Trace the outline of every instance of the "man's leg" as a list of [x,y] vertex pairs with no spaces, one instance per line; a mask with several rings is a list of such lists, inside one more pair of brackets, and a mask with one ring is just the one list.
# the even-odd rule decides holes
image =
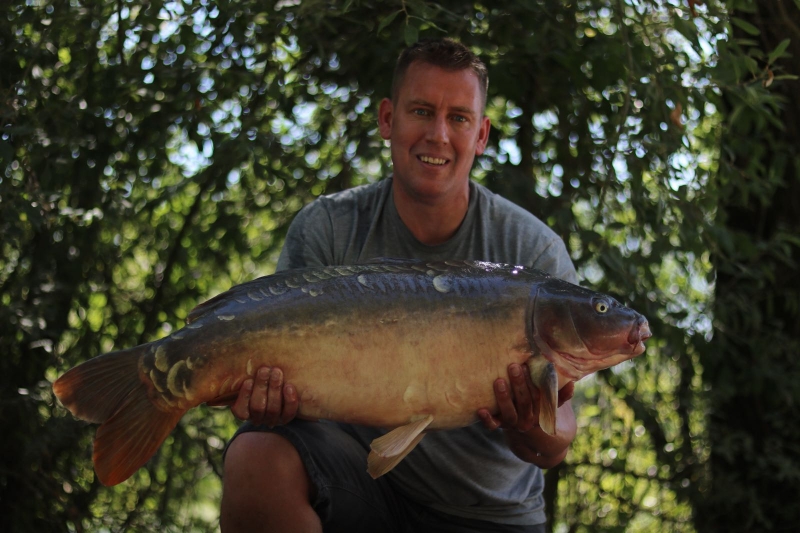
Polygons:
[[283,437],[274,433],[258,432],[248,432],[238,436],[228,447],[224,463],[223,494],[221,508],[220,525],[222,533],[235,533],[239,532],[256,533],[263,531],[309,533],[322,531],[320,520],[310,503],[314,496],[314,489],[299,454],[293,445]]
[[224,470],[221,527],[223,533],[274,531],[306,532],[310,531],[332,533],[402,533],[406,531],[406,505],[384,477],[374,480],[366,471],[368,448],[357,440],[346,425],[324,422],[312,422],[296,419],[288,424],[271,428],[246,423],[237,431],[224,453]]

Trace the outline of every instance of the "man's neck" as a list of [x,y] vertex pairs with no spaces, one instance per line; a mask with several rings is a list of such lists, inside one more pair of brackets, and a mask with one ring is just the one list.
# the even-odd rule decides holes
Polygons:
[[429,246],[439,245],[450,239],[456,232],[465,218],[469,203],[469,186],[467,182],[462,190],[455,191],[446,198],[424,199],[410,197],[406,191],[394,180],[393,185],[393,197],[396,210],[402,221],[418,241]]

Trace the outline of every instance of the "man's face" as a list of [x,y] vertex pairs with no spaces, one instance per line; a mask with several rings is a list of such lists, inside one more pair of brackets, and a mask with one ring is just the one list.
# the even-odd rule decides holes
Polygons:
[[446,197],[450,194],[463,194],[467,185],[474,157],[483,153],[488,139],[490,120],[483,116],[483,103],[478,77],[470,70],[448,71],[423,62],[414,62],[408,67],[394,102],[384,99],[381,103],[379,113],[380,136],[391,141],[391,150],[395,179],[408,195],[420,201],[432,201]]

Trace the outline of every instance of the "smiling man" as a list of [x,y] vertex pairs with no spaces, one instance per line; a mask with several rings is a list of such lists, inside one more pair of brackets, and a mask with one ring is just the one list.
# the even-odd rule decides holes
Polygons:
[[[285,382],[280,369],[260,368],[254,378],[245,382],[233,410],[236,416],[247,421],[230,442],[225,455],[221,525],[223,532],[328,531],[358,532],[479,531],[544,532],[543,470],[562,462],[577,429],[570,401],[571,387],[562,388],[556,437],[545,434],[538,425],[537,392],[517,364],[509,366],[509,380],[499,379],[493,384],[499,413],[481,409],[476,414],[482,423],[455,430],[430,433],[393,471],[374,481],[365,470],[369,442],[384,432],[375,428],[294,419],[302,392]],[[381,137],[390,141],[394,175],[382,181],[320,198],[303,209],[292,222],[278,264],[279,270],[312,266],[352,264],[378,257],[493,261],[535,267],[575,283],[576,275],[563,242],[535,216],[470,180],[474,158],[485,150],[491,123],[484,113],[488,83],[487,68],[470,50],[455,41],[445,39],[418,43],[402,52],[395,69],[391,98],[380,102],[379,125]]]
[[472,69],[449,70],[428,62],[416,61],[395,76],[392,100],[385,99],[381,102],[379,112],[379,125],[382,138],[390,140],[394,177],[392,190],[394,202],[401,219],[418,240],[429,245],[436,245],[448,240],[462,223],[469,204],[469,176],[475,156],[483,153],[488,139],[491,121],[484,114],[487,80],[484,72],[480,78]]

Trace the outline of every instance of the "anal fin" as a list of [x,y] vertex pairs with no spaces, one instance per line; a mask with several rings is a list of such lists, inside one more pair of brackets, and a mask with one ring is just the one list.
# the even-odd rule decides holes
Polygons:
[[530,358],[527,363],[529,370],[532,382],[540,390],[539,401],[539,424],[543,431],[550,435],[556,435],[556,414],[558,406],[558,376],[553,363],[549,361],[542,355],[538,355]]
[[424,431],[433,420],[433,415],[428,415],[427,417],[397,428],[371,442],[371,451],[368,458],[368,471],[373,478],[380,477],[396,466],[420,441],[424,436]]

